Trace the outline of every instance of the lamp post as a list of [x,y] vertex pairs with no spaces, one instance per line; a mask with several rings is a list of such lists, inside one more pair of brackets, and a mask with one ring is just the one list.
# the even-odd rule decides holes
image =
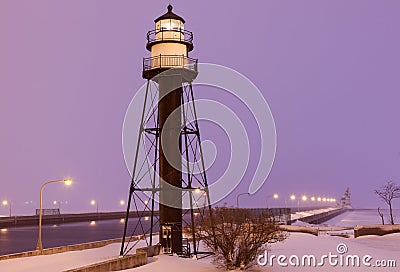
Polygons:
[[240,193],[242,194],[238,194],[237,196],[236,203],[237,201],[236,205],[237,203],[237,208],[239,208],[239,197],[242,195],[250,195],[250,193]]
[[61,214],[61,201],[54,200],[53,203],[54,205],[58,205],[58,209]]
[[40,202],[39,217],[39,221],[38,240],[36,250],[42,251],[43,250],[42,241],[42,221],[43,211],[42,206],[43,194],[43,190],[45,187],[46,186],[51,183],[62,182],[67,186],[69,186],[72,184],[72,180],[70,179],[65,179],[63,180],[54,180],[46,182],[41,186],[40,193]]
[[272,197],[272,198],[276,200],[280,197],[279,196],[276,192],[275,194],[266,196],[266,207],[267,209],[269,205],[268,204],[268,199]]
[[11,217],[12,213],[12,208],[11,201],[5,200],[3,200],[2,203],[3,206],[5,206],[9,205],[9,217]]
[[[299,208],[300,206],[300,199],[297,199],[297,212],[301,211],[300,210]],[[294,201],[296,200],[296,196],[295,195],[291,195],[290,198],[293,202]]]
[[96,213],[99,213],[98,202],[95,200],[91,200],[90,204],[91,202],[91,205],[95,206],[93,205],[96,205]]

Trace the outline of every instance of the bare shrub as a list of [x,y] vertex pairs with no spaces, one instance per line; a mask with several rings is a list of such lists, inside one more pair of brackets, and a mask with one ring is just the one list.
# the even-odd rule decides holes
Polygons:
[[265,213],[261,214],[253,214],[248,210],[244,209],[221,207],[217,207],[212,210],[212,216],[203,217],[195,229],[195,235],[198,240],[202,240],[209,250],[214,252],[215,262],[218,266],[229,270],[239,268],[246,269],[254,264],[257,256],[263,253],[269,243],[275,243],[279,241],[283,241],[288,236],[287,232],[280,230],[271,217]]

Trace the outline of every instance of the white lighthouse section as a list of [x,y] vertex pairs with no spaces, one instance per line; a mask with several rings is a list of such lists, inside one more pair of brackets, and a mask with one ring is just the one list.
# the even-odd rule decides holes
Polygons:
[[172,6],[168,6],[168,11],[166,14],[155,20],[155,30],[153,34],[150,38],[152,45],[150,50],[151,52],[151,68],[165,68],[182,67],[187,65],[188,50],[187,42],[192,39],[191,33],[185,33],[184,28],[184,20],[172,12]]

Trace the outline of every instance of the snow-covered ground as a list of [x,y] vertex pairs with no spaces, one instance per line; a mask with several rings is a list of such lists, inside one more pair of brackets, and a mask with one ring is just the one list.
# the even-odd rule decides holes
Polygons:
[[[376,260],[395,260],[397,267],[400,267],[400,234],[392,234],[384,236],[368,236],[357,238],[346,238],[331,236],[316,236],[308,234],[298,233],[291,233],[289,239],[282,243],[272,244],[271,250],[268,254],[268,259],[273,255],[283,255],[287,258],[283,262],[289,265],[286,267],[279,266],[275,257],[272,268],[269,263],[265,266],[256,266],[248,271],[270,271],[274,272],[283,271],[398,271],[398,268],[389,268],[367,267],[362,264],[362,259],[365,255],[369,255],[373,258],[368,262],[374,265]],[[47,271],[45,272],[61,271],[116,257],[119,250],[119,244],[112,244],[101,248],[43,256],[30,257],[10,260],[0,261],[0,271],[8,272],[27,271],[32,272]],[[160,255],[150,259],[150,263],[144,266],[124,271],[130,272],[176,272],[180,271],[201,272],[213,272],[220,271],[211,262],[213,258],[210,257],[199,260],[185,259],[174,256]],[[346,267],[339,264],[335,266],[329,265],[329,259],[325,259],[325,264],[320,267],[313,267],[305,266],[295,267],[289,263],[288,258],[295,255],[301,260],[304,255],[314,255],[318,264],[323,256],[331,254],[343,256],[345,261],[347,255],[355,255],[359,256],[361,263],[360,267]],[[337,248],[340,243],[346,246],[348,251],[342,255],[338,253]],[[143,241],[137,245],[143,247]]]

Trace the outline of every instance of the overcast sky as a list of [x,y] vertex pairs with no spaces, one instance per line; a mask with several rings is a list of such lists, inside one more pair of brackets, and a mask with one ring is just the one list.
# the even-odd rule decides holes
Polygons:
[[[46,207],[52,207],[52,200],[68,201],[61,206],[65,212],[91,211],[90,200],[97,199],[100,210],[120,210],[119,200],[127,198],[130,179],[122,154],[121,139],[123,119],[128,106],[135,93],[145,81],[141,78],[142,58],[150,55],[145,47],[147,31],[154,28],[153,20],[165,12],[169,2],[174,6],[174,11],[186,19],[186,28],[194,33],[194,50],[190,56],[205,62],[220,64],[234,69],[248,77],[261,91],[268,102],[275,119],[278,143],[275,163],[267,182],[255,195],[241,197],[241,206],[262,207],[266,205],[265,196],[278,193],[281,198],[274,205],[281,206],[290,194],[322,195],[339,198],[350,186],[354,207],[385,207],[372,191],[389,179],[400,184],[400,80],[400,2],[359,0],[309,1],[105,1],[1,0],[0,5],[0,125],[0,198],[12,201],[16,213],[32,213],[38,202],[40,185],[47,180],[71,177],[77,182],[68,189],[58,183],[47,187],[45,194]],[[248,191],[249,179],[257,161],[253,160],[240,186],[223,201],[234,206],[237,194]],[[205,91],[201,96],[216,100],[224,95]],[[209,170],[211,177],[222,171],[217,163]],[[205,138],[219,138],[208,128],[203,134]],[[7,207],[0,207],[0,214],[7,214]],[[225,154],[223,144],[217,154]],[[399,209],[400,200],[394,204]]]

